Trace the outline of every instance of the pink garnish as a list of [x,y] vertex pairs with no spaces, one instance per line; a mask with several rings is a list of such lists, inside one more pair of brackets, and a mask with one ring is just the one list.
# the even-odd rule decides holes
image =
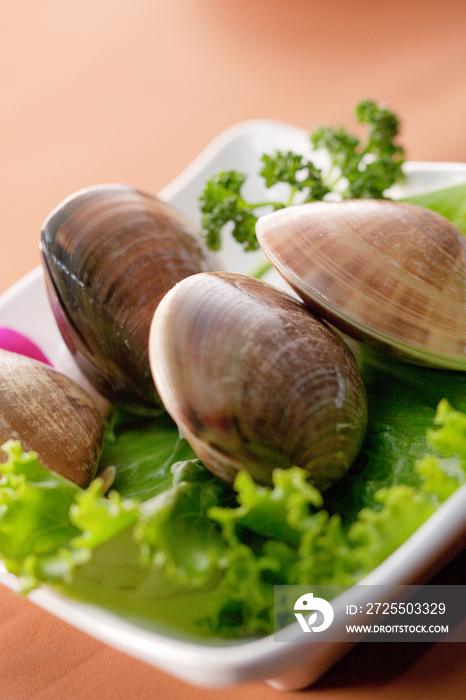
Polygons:
[[51,366],[52,364],[35,343],[22,334],[12,329],[4,327],[0,327],[0,348],[6,350],[27,356],[40,361]]

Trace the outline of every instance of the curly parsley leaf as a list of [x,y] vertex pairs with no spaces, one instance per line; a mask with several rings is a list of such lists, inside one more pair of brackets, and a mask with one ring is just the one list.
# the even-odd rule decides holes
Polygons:
[[356,150],[360,142],[356,136],[347,133],[343,126],[336,129],[326,126],[320,126],[311,134],[310,139],[312,144],[315,149],[322,148],[326,149],[331,157],[332,165],[340,167],[343,172],[350,172],[354,167],[358,165],[360,158]]
[[[289,202],[282,205],[284,207],[291,204],[296,192],[306,192],[305,202],[309,202],[322,199],[330,190],[323,180],[321,171],[316,168],[312,163],[302,156],[288,151],[287,153],[281,152],[277,152],[272,156],[265,154],[261,159],[264,164],[259,174],[265,179],[265,184],[269,188],[278,183],[286,183],[291,185],[291,193]],[[276,209],[281,208],[276,204],[274,205]]]
[[300,193],[299,202],[310,202],[323,199],[332,192],[337,192],[343,198],[383,198],[385,190],[402,178],[402,165],[404,161],[404,149],[393,143],[399,132],[398,118],[384,106],[377,106],[374,101],[364,100],[356,106],[355,113],[358,122],[365,125],[368,131],[366,143],[362,144],[357,136],[350,134],[343,127],[335,128],[320,126],[309,136],[314,149],[324,148],[329,154],[331,166],[326,174],[303,156],[289,151],[262,155],[260,174],[268,189],[282,182],[290,186],[290,194],[287,201],[275,201],[247,202],[242,195],[242,187],[247,178],[246,174],[231,170],[214,175],[207,183],[200,199],[202,215],[202,226],[208,247],[213,250],[219,250],[222,245],[222,230],[228,222],[232,228],[232,235],[247,251],[256,250],[258,245],[255,233],[255,224],[262,208],[276,210],[296,203],[295,196]]
[[247,176],[235,171],[225,171],[216,175],[209,180],[201,197],[202,225],[208,247],[212,250],[219,250],[221,246],[221,231],[228,222],[233,222],[233,235],[239,243],[243,244],[246,250],[256,250],[258,245],[255,235],[255,225],[257,218],[253,213],[253,206],[245,202],[240,193],[240,189]]
[[358,138],[349,134],[342,128],[319,127],[310,137],[314,148],[324,148],[328,151],[332,164],[330,172],[335,176],[334,185],[343,177],[347,180],[347,188],[342,191],[342,198],[384,198],[384,192],[402,177],[402,165],[404,161],[404,148],[393,143],[399,132],[399,122],[396,115],[383,106],[377,106],[373,101],[365,100],[356,105],[355,114],[358,122],[367,126],[368,134],[366,144],[363,146]]

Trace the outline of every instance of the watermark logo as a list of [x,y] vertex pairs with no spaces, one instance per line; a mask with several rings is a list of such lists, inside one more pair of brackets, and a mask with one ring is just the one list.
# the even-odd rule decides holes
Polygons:
[[316,584],[311,586],[299,585],[275,585],[274,590],[274,641],[279,642],[306,643],[333,642],[435,642],[439,641],[466,642],[466,585],[381,585],[359,584],[355,586],[344,586]]
[[[307,622],[302,612],[294,612],[295,616],[304,632],[308,633],[313,632],[321,632],[329,628],[333,621],[334,617],[334,612],[330,603],[323,598],[315,597],[312,592],[303,595],[299,597],[294,606],[294,610],[309,612],[310,611],[318,611],[310,613]],[[319,625],[315,626],[318,616],[318,612],[321,612],[323,616],[323,622]]]

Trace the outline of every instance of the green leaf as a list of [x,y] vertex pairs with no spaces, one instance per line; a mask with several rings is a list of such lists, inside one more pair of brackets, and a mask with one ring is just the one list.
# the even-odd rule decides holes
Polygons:
[[374,496],[378,490],[402,484],[420,489],[422,480],[416,468],[417,462],[433,451],[426,434],[432,428],[438,404],[444,396],[460,411],[466,411],[466,373],[422,367],[403,362],[381,353],[371,350],[366,346],[361,346],[361,370],[368,397],[368,425],[365,439],[359,456],[346,475],[325,493],[325,507],[331,513],[340,513],[346,528],[355,520],[358,511],[364,507],[377,508],[378,504]]
[[403,198],[402,201],[411,203],[431,209],[442,215],[458,227],[464,233],[466,233],[466,183],[462,183],[457,185],[419,195]]
[[228,509],[222,508],[212,508],[207,515],[221,523],[225,533],[231,533],[238,524],[266,537],[282,540],[294,545],[299,544],[300,537],[299,532],[302,526],[302,520],[307,518],[310,506],[321,507],[323,502],[320,493],[306,481],[306,475],[303,470],[295,468],[285,471],[276,470],[273,476],[274,490],[255,484],[247,472],[240,472],[236,478],[234,486],[238,493],[237,500],[241,507]]
[[255,234],[255,224],[264,207],[275,210],[294,204],[296,193],[302,193],[298,201],[311,202],[324,199],[330,192],[336,192],[342,198],[384,197],[384,192],[397,181],[403,179],[402,166],[404,159],[404,149],[393,142],[398,134],[398,119],[393,113],[369,100],[364,100],[357,105],[355,112],[358,121],[368,127],[368,135],[365,145],[361,145],[359,138],[347,132],[343,127],[335,128],[320,126],[309,136],[314,149],[324,148],[328,153],[332,164],[329,172],[325,174],[301,154],[277,151],[272,154],[264,154],[261,159],[263,164],[260,173],[268,189],[282,182],[291,187],[287,201],[273,201],[247,202],[240,192],[246,180],[246,174],[235,171],[220,172],[209,179],[199,199],[202,215],[202,228],[208,247],[218,251],[222,245],[222,231],[226,224],[231,224],[233,237],[248,251],[257,250],[258,244]]
[[438,406],[436,415],[434,421],[435,424],[441,426],[438,430],[428,429],[427,434],[428,440],[430,445],[447,457],[459,456],[463,467],[466,471],[466,414],[453,409],[447,399],[443,399]]
[[[67,555],[61,552],[80,531],[69,521],[69,508],[80,489],[76,485],[44,467],[38,462],[36,452],[23,453],[20,444],[10,440],[2,448],[8,455],[7,463],[0,465],[0,470],[3,476],[0,485],[0,554],[8,569],[19,576],[25,589],[32,587],[37,577],[54,578],[54,573],[50,570],[52,558],[58,554],[60,561],[56,560],[55,566],[59,574],[69,575],[73,566],[72,554],[67,561]],[[81,561],[81,554],[77,554],[77,559]]]
[[70,506],[69,513],[69,520],[83,533],[71,540],[73,547],[80,546],[94,549],[136,522],[140,513],[137,502],[124,498],[115,491],[111,491],[106,499],[102,497],[100,480],[96,479],[86,490],[75,495],[75,503]]
[[229,222],[233,222],[233,235],[239,243],[243,244],[246,250],[254,250],[259,247],[255,235],[255,225],[257,218],[252,212],[254,207],[246,203],[242,198],[240,192],[242,185],[246,179],[246,175],[233,171],[226,171],[218,174],[209,179],[200,198],[202,217],[202,225],[207,245],[211,250],[219,250],[221,246],[221,233],[224,226]]
[[172,482],[171,468],[174,463],[197,457],[185,439],[180,437],[178,428],[167,415],[154,418],[142,418],[120,412],[113,430],[113,440],[106,441],[99,465],[101,470],[109,466],[116,466],[116,474],[112,487],[123,496],[144,501],[169,488]]
[[297,179],[297,175],[307,168],[307,160],[303,156],[289,152],[277,152],[272,156],[264,154],[261,159],[264,164],[260,172],[261,176],[265,179],[266,186],[270,188],[279,182],[284,182],[296,187]]
[[457,469],[458,465],[450,461],[442,460],[438,456],[428,455],[418,462],[416,466],[416,471],[423,477],[423,482],[421,486],[421,490],[427,493],[434,495],[439,505],[449,498],[457,489],[459,484],[463,484],[466,481],[464,472],[460,469]]
[[353,546],[353,552],[364,573],[368,573],[384,560],[391,554],[432,515],[436,508],[435,503],[421,492],[416,491],[413,487],[401,485],[388,489],[382,489],[376,493],[376,499],[383,505],[379,511],[365,507],[358,515],[358,519],[351,527],[348,533],[348,540]]
[[[264,165],[260,172],[261,176],[265,179],[266,186],[269,188],[279,183],[285,183],[291,185],[290,202],[292,202],[295,192],[305,192],[306,196],[304,201],[309,202],[322,199],[330,190],[328,186],[323,182],[321,171],[316,168],[312,163],[302,156],[291,152],[280,152],[278,151],[271,156],[266,154],[261,158]],[[277,210],[280,206],[275,204],[273,209]],[[286,203],[281,206],[286,206]]]
[[370,100],[363,100],[355,107],[355,114],[359,123],[367,124],[369,131],[369,137],[366,145],[364,149],[364,153],[372,153],[376,152],[389,155],[397,155],[401,157],[403,154],[403,149],[393,143],[399,132],[399,121],[397,116],[392,112],[382,105],[377,106],[376,103]]
[[[104,499],[99,478],[85,491],[41,466],[34,455],[24,455],[17,443],[7,445],[8,462],[0,467],[0,552],[9,569],[20,576],[26,588],[44,581],[75,597],[96,603],[143,624],[165,624],[197,636],[250,637],[273,632],[272,610],[274,584],[354,584],[397,549],[465,479],[466,416],[442,401],[436,413],[432,403],[440,388],[458,392],[456,373],[441,372],[433,389],[427,369],[407,367],[371,352],[365,360],[365,376],[369,393],[380,405],[374,419],[374,435],[381,428],[388,438],[381,441],[365,468],[353,475],[362,490],[372,482],[366,504],[344,522],[339,514],[328,512],[329,493],[324,498],[306,480],[306,473],[298,468],[274,472],[272,488],[257,486],[245,472],[238,473],[234,490],[207,470],[197,459],[173,464],[171,487],[140,505],[114,492]],[[425,438],[416,444],[419,434],[434,417],[438,428],[428,439],[444,456],[430,454]],[[392,438],[403,431],[413,448],[408,460],[400,464],[407,445]],[[395,413],[402,389],[407,396],[405,413]],[[416,416],[424,404],[428,411],[418,423]],[[383,393],[377,375],[385,381]],[[382,459],[382,472],[376,462]]]
[[163,569],[167,577],[190,586],[199,586],[208,581],[217,567],[225,546],[218,527],[206,514],[215,505],[228,502],[232,492],[227,484],[213,475],[196,459],[177,464],[174,468],[173,488],[144,505],[143,516],[136,529],[136,537],[140,543],[143,562]]
[[314,130],[310,137],[311,143],[315,149],[323,148],[327,150],[334,166],[338,166],[344,173],[351,170],[359,164],[361,156],[357,154],[356,150],[360,142],[357,137],[348,133],[343,127],[333,128],[326,126],[320,126]]

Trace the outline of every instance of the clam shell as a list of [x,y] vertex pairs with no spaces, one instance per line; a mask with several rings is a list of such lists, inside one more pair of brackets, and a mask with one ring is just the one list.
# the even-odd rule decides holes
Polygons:
[[216,474],[232,483],[238,470],[246,469],[257,483],[270,484],[272,471],[276,468],[303,467],[317,486],[324,490],[348,469],[358,452],[365,432],[366,412],[365,390],[353,357],[335,333],[322,324],[298,301],[265,283],[242,275],[215,272],[195,275],[177,284],[159,304],[151,327],[149,351],[152,370],[159,393],[167,409],[205,465]]
[[259,243],[270,261],[304,301],[320,315],[351,336],[371,342],[416,363],[462,370],[466,369],[466,238],[456,227],[439,214],[415,205],[385,200],[347,200],[342,202],[315,202],[285,209],[261,218],[256,227]]
[[147,348],[150,324],[156,306],[165,293],[178,281],[191,274],[209,269],[207,251],[193,224],[168,204],[152,196],[122,185],[103,185],[82,190],[63,201],[47,219],[41,232],[40,247],[53,312],[66,343],[83,373],[97,390],[113,403],[133,407],[150,409],[160,405],[150,372]]
[[[19,440],[24,451],[35,451],[43,465],[83,487],[87,485],[95,475],[102,448],[103,432],[101,417],[92,399],[77,383],[42,362],[5,350],[0,350],[0,446],[10,439]],[[0,461],[6,461],[6,455],[0,452]]]

